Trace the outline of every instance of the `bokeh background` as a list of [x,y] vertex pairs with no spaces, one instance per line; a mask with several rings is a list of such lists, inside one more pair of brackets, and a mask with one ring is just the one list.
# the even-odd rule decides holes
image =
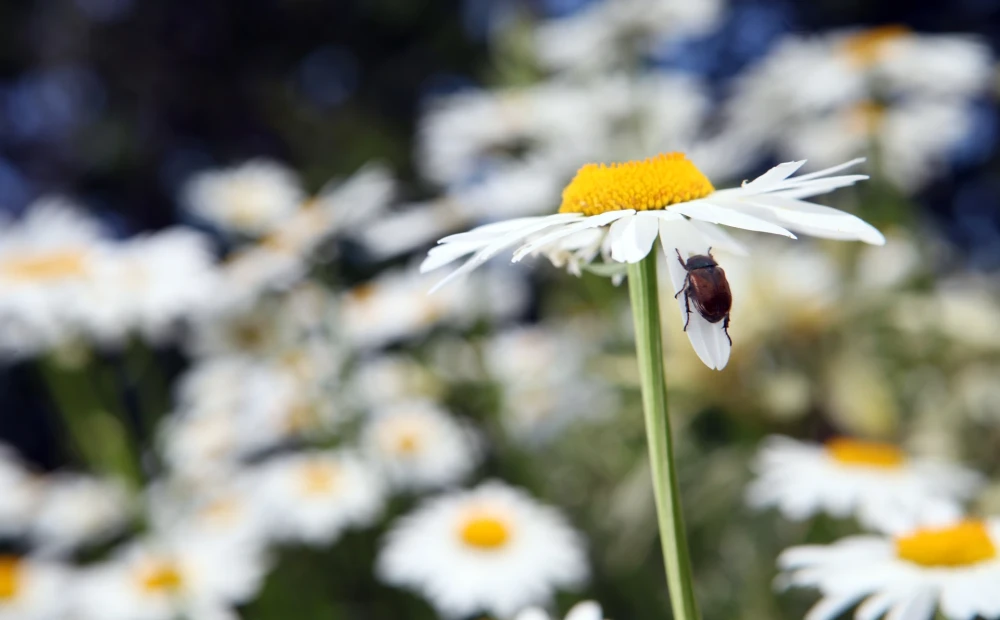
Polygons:
[[[865,114],[857,141],[836,147],[833,163],[866,154],[873,181],[828,203],[866,217],[890,237],[886,247],[749,238],[752,257],[723,263],[736,293],[733,360],[724,372],[707,371],[687,348],[676,311],[667,306],[668,370],[697,582],[706,617],[799,618],[812,600],[808,594],[774,592],[774,558],[784,546],[858,531],[852,521],[818,517],[799,524],[746,508],[743,495],[758,442],[775,432],[817,442],[839,434],[883,440],[997,474],[1000,433],[1000,175],[995,52],[1000,42],[1000,4],[986,0],[939,2],[808,2],[713,0],[694,10],[678,0],[631,2],[631,6],[672,6],[671,17],[644,32],[628,22],[612,33],[580,30],[568,45],[553,29],[612,2],[571,0],[337,1],[59,0],[0,4],[0,205],[5,217],[0,255],[8,258],[33,242],[16,227],[50,196],[65,196],[112,245],[181,226],[198,235],[198,267],[174,285],[193,300],[172,311],[163,329],[130,328],[126,318],[99,329],[67,310],[36,339],[32,320],[50,304],[75,309],[112,304],[83,285],[0,306],[4,340],[0,382],[0,438],[11,450],[0,506],[12,502],[25,471],[39,488],[68,472],[125,483],[105,532],[50,555],[69,567],[91,567],[149,530],[164,502],[158,491],[185,477],[182,506],[223,487],[228,477],[193,465],[205,430],[185,427],[202,397],[231,399],[223,415],[251,418],[240,399],[265,400],[293,380],[295,395],[242,424],[279,430],[227,435],[227,467],[248,470],[311,447],[364,450],[364,431],[389,404],[427,403],[476,430],[471,464],[451,479],[390,493],[384,508],[333,541],[268,543],[266,579],[229,607],[245,618],[436,618],[428,601],[378,581],[373,565],[385,531],[429,494],[491,478],[501,479],[560,509],[588,540],[590,583],[578,591],[560,593],[555,609],[589,597],[601,602],[609,619],[661,618],[668,613],[651,500],[625,290],[596,273],[573,277],[541,263],[489,270],[476,284],[435,302],[423,295],[435,279],[417,275],[418,260],[437,238],[475,224],[556,209],[559,189],[581,163],[688,149],[720,188],[753,177],[782,160],[824,156],[838,113]],[[942,35],[971,45],[971,55],[934,54],[944,75],[972,73],[970,84],[947,88],[827,82],[828,100],[810,109],[768,110],[768,88],[810,91],[792,72],[760,72],[793,42],[852,36],[890,25],[908,26],[907,37]],[[293,216],[250,232],[199,204],[236,198],[191,198],[196,175],[262,158],[280,162],[298,175],[302,194],[327,196],[339,211],[318,236],[288,250],[292,268],[262,253],[260,267],[234,268]],[[31,511],[0,510],[6,552],[28,558],[44,547],[30,531]],[[192,385],[208,366],[249,361],[259,366],[231,370],[205,395]],[[917,116],[890,132],[892,113],[913,102],[938,104],[942,115]],[[985,513],[1000,505],[1000,488],[987,487],[970,508]],[[292,380],[267,364],[303,354]],[[337,194],[339,181],[374,174],[356,194]],[[55,510],[69,522],[95,500],[81,493],[81,504]],[[760,136],[740,131],[766,111],[773,113]],[[893,167],[914,152],[917,164]]]

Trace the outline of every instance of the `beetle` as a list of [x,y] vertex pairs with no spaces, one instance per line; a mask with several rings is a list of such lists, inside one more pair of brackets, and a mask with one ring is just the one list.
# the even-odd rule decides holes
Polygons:
[[687,312],[684,330],[688,329],[692,304],[701,316],[710,323],[724,321],[723,328],[731,346],[732,340],[728,333],[732,300],[731,290],[724,271],[713,258],[709,247],[707,255],[693,255],[686,262],[677,249],[678,260],[687,273],[683,287],[675,294],[675,298],[684,293]]

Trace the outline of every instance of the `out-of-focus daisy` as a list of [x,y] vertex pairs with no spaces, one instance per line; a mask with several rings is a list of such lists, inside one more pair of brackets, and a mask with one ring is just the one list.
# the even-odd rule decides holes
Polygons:
[[97,270],[87,297],[89,303],[82,319],[85,329],[99,341],[120,344],[133,330],[154,341],[162,341],[174,335],[180,322],[200,318],[215,308],[220,284],[212,249],[207,238],[194,230],[177,227],[157,233],[134,237],[116,245]]
[[131,543],[110,559],[87,570],[79,578],[75,599],[74,616],[86,620],[172,620],[179,617],[231,619],[237,617],[232,608],[251,599],[259,590],[268,564],[258,548],[200,535],[197,531],[179,529],[154,535]]
[[885,238],[874,228],[854,215],[803,200],[868,178],[863,175],[836,175],[859,160],[797,177],[792,176],[805,162],[782,163],[754,180],[734,189],[715,190],[707,178],[681,153],[669,153],[645,160],[609,165],[587,164],[564,190],[559,214],[498,222],[444,238],[429,253],[420,269],[430,271],[472,254],[468,261],[439,283],[435,289],[475,269],[500,252],[516,246],[514,262],[534,254],[547,255],[554,264],[566,264],[571,271],[577,271],[600,256],[610,263],[637,263],[648,255],[658,238],[666,254],[672,284],[687,318],[686,332],[700,358],[708,367],[722,369],[728,361],[731,345],[724,322],[710,323],[696,311],[686,313],[686,295],[681,295],[688,274],[681,261],[693,255],[706,255],[711,247],[745,254],[743,247],[716,224],[793,237],[792,231],[827,238],[882,244]]
[[433,404],[424,400],[396,404],[375,412],[364,433],[364,444],[368,453],[382,467],[391,483],[403,489],[424,489],[451,485],[460,481],[470,473],[479,459],[477,438],[472,429]]
[[[604,618],[601,607],[598,603],[591,601],[586,601],[575,604],[567,613],[564,620],[601,620]],[[532,607],[521,611],[513,620],[551,620],[551,616],[545,611],[540,608]]]
[[627,67],[638,59],[634,56],[651,53],[656,46],[673,37],[692,36],[707,33],[718,21],[722,14],[723,3],[718,0],[691,3],[680,0],[606,0],[589,4],[586,8],[568,16],[541,23],[535,34],[537,55],[542,64],[552,69],[594,71],[616,66]]
[[940,522],[960,514],[959,502],[972,496],[984,483],[979,475],[958,465],[908,457],[903,451],[893,445],[845,438],[835,438],[822,445],[804,443],[783,437],[772,437],[763,444],[754,466],[757,477],[747,490],[747,502],[758,508],[774,506],[788,519],[801,520],[823,512],[842,518],[854,515],[867,527],[889,532],[900,531],[920,524]]
[[388,583],[413,589],[424,595],[445,617],[462,617],[484,612],[499,617],[511,617],[526,606],[546,603],[555,589],[579,586],[587,577],[588,571],[583,540],[555,510],[537,503],[523,492],[498,482],[490,482],[469,491],[453,493],[429,500],[409,515],[402,518],[388,534],[377,560],[377,575]]
[[71,582],[71,572],[68,567],[42,559],[9,555],[0,555],[0,620],[58,620],[66,617],[69,608],[70,600],[65,596],[66,588]]
[[950,620],[968,620],[978,617],[992,619],[1000,617],[1000,593],[996,586],[1000,578],[1000,519],[966,519],[945,525],[907,531],[893,537],[859,536],[846,538],[830,545],[810,545],[789,548],[778,559],[779,566],[786,572],[779,577],[779,583],[789,586],[817,588],[823,597],[805,616],[811,620],[832,620],[859,602],[855,615],[858,620],[872,620],[882,617],[916,620],[929,620],[935,616],[935,610]]
[[4,292],[0,297],[0,347],[7,354],[24,357],[55,346],[77,334],[82,313],[88,310],[87,298],[93,281],[106,257],[110,244],[96,221],[62,198],[44,198],[29,206],[22,218],[16,221],[0,221],[0,287]]
[[[959,101],[915,100],[887,106],[870,102],[863,102],[820,117],[810,118],[788,128],[780,138],[778,148],[782,156],[797,157],[807,153],[818,165],[830,165],[873,149],[878,153],[885,176],[898,187],[909,190],[918,190],[932,179],[954,149],[973,129],[972,108],[967,102]],[[938,131],[926,132],[925,127],[939,127]]]
[[265,159],[255,159],[230,168],[201,172],[188,180],[182,190],[182,200],[185,206],[192,214],[213,224],[226,231],[252,236],[266,234],[295,213],[307,196],[296,173],[280,163]]
[[52,475],[45,480],[40,502],[31,522],[31,538],[41,551],[58,553],[67,552],[87,543],[98,543],[120,530],[127,523],[131,513],[127,491],[120,482],[67,473]]
[[524,442],[537,445],[551,438],[570,423],[589,417],[593,418],[613,409],[614,399],[607,385],[587,371],[587,363],[596,346],[593,325],[571,323],[557,328],[544,325],[522,326],[500,332],[487,341],[483,349],[483,362],[490,378],[498,382],[502,392],[504,425],[511,435]]
[[502,318],[519,313],[527,300],[525,284],[507,272],[496,271],[483,273],[481,278],[472,278],[438,297],[425,294],[432,283],[426,278],[414,278],[411,271],[403,269],[385,271],[372,280],[348,290],[341,299],[341,328],[345,337],[358,348],[376,348],[398,341],[422,336],[431,329],[443,323],[463,327],[482,317]]
[[355,368],[351,376],[350,386],[352,394],[361,407],[375,409],[413,400],[434,399],[443,394],[444,386],[440,378],[436,377],[429,367],[410,356],[400,353],[387,353],[373,358],[362,360]]
[[4,444],[0,444],[0,489],[4,489],[4,496],[0,504],[0,536],[16,537],[22,535],[33,517],[41,497],[43,486],[42,478],[28,469],[14,449]]
[[385,492],[384,484],[374,468],[350,453],[331,451],[308,451],[271,459],[259,467],[257,492],[263,504],[272,534],[276,539],[297,541],[314,545],[324,545],[333,542],[348,528],[370,525],[382,512]]
[[[557,82],[535,86],[497,91],[468,91],[436,100],[422,118],[419,136],[419,161],[425,177],[447,187],[468,185],[485,175],[493,177],[516,177],[520,171],[534,168],[551,177],[570,172],[576,161],[590,156],[602,130],[587,89],[566,83]],[[494,217],[503,210],[494,208]]]

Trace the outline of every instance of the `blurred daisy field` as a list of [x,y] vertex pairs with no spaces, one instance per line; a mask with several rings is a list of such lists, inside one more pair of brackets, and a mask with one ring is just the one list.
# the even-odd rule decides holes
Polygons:
[[[747,0],[491,0],[213,3],[119,0],[61,0],[0,7],[0,620],[651,620],[677,616],[677,598],[689,594],[697,609],[680,619],[1000,620],[1000,155],[997,151],[1000,6],[970,0],[947,6]],[[661,554],[663,480],[649,420],[649,367],[665,378],[673,458],[692,593],[679,592]],[[662,309],[661,336],[640,320],[639,302]]]

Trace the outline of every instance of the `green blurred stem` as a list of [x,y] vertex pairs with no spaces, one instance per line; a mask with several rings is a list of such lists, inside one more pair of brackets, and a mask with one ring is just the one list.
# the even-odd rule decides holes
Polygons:
[[635,329],[636,349],[639,368],[648,447],[659,531],[674,620],[696,620],[700,618],[694,592],[689,550],[684,526],[668,416],[656,269],[657,252],[653,251],[640,262],[628,265],[628,279]]
[[122,420],[110,412],[112,408],[103,402],[94,376],[88,376],[85,368],[72,368],[59,363],[50,358],[39,360],[38,366],[49,393],[55,404],[74,447],[80,457],[92,470],[117,477],[129,485],[137,486],[141,478],[138,458],[130,441]]

